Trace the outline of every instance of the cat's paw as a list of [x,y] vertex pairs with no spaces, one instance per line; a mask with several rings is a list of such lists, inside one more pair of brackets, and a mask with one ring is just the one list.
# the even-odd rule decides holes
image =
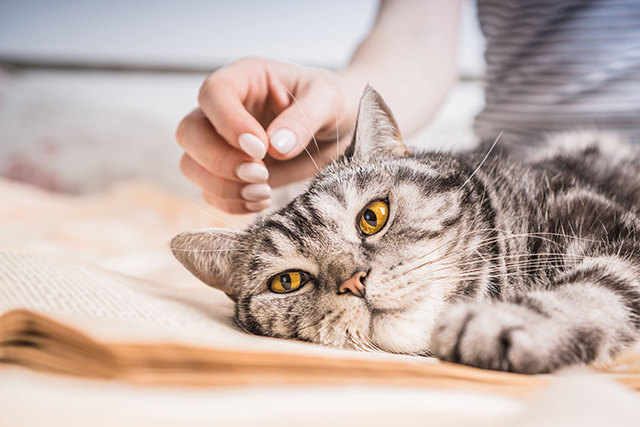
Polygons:
[[544,316],[507,303],[499,303],[483,304],[457,304],[447,310],[439,319],[431,338],[431,348],[434,355],[442,360],[481,368],[530,374],[549,372],[558,367],[558,359],[554,354],[558,341],[554,335],[557,331]]

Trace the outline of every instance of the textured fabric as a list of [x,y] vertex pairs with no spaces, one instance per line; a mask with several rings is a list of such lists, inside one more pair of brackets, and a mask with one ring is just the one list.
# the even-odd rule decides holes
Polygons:
[[493,141],[501,131],[505,131],[500,144],[533,143],[549,132],[582,129],[615,130],[636,141],[640,142],[640,0],[479,0],[478,8],[481,27],[487,39],[486,108],[476,117],[475,130],[483,142]]

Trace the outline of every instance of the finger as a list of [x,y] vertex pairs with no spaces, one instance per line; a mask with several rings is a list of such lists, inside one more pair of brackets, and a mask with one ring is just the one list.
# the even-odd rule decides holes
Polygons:
[[245,214],[258,212],[268,208],[271,205],[269,200],[257,202],[248,202],[232,201],[221,199],[207,193],[203,193],[203,199],[209,204],[229,213],[236,214]]
[[224,200],[230,200],[254,202],[268,200],[271,195],[271,189],[269,185],[265,183],[247,184],[221,178],[204,169],[187,154],[184,154],[180,162],[180,168],[183,174],[202,189],[208,194]]
[[331,143],[324,143],[319,145],[320,152],[312,144],[308,146],[309,153],[303,152],[297,156],[289,160],[283,161],[267,157],[265,163],[270,172],[268,183],[274,188],[307,178],[319,170],[315,166],[320,168],[336,160],[345,150],[349,143],[350,138],[347,136],[341,139],[339,144],[335,142]]
[[181,121],[176,134],[176,138],[189,157],[205,169],[215,175],[229,180],[249,182],[253,183],[266,182],[268,178],[268,171],[261,162],[257,162],[249,156],[227,144],[216,132],[212,125],[200,110],[196,109]]
[[[260,160],[266,155],[268,145],[266,132],[256,118],[247,111],[244,102],[265,102],[267,95],[266,91],[255,90],[251,94],[249,86],[255,79],[234,75],[230,77],[227,72],[220,74],[214,73],[207,79],[200,90],[199,103],[201,109],[216,131],[228,144],[244,152],[255,159]],[[257,99],[246,99],[250,96]]]
[[[331,126],[335,126],[337,121],[335,103],[335,98],[317,90],[312,90],[296,99],[292,99],[290,106],[282,111],[272,122],[267,129],[270,144],[269,153],[272,157],[282,160],[293,158],[302,152],[322,129]],[[317,145],[317,139],[312,145]]]
[[212,174],[201,166],[187,154],[183,154],[180,163],[180,170],[188,179],[199,187],[205,192],[225,200],[242,200],[240,192],[244,184],[222,178]]

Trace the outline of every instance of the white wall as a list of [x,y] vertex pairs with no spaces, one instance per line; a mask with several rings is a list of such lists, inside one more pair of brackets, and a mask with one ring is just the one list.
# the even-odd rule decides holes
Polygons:
[[323,66],[338,66],[347,61],[356,43],[367,31],[376,13],[377,0],[282,0],[278,1],[240,0],[229,1],[211,0],[156,1],[152,0],[30,0],[0,1],[0,56],[79,63],[126,64],[161,66],[190,66],[202,68],[219,66],[238,56],[259,55],[306,63],[312,61]]
[[[375,16],[378,4],[377,0],[283,0],[275,1],[253,0],[194,0],[172,1],[137,0],[2,0],[0,4],[0,57],[30,61],[81,64],[214,68],[240,56],[256,55],[327,67],[339,67],[345,64],[359,41],[367,32]],[[474,3],[468,0],[461,24],[460,59],[463,74],[481,74],[483,42],[477,27]]]

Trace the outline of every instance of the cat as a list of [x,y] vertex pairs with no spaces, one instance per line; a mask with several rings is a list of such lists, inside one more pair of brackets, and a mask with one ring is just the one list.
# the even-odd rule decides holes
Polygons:
[[405,147],[393,115],[378,93],[367,87],[361,99],[352,143],[338,160],[321,170],[311,181],[307,190],[281,209],[257,218],[247,230],[205,229],[184,232],[173,239],[171,248],[180,262],[206,284],[225,291],[236,303],[236,321],[249,333],[347,348],[429,356],[476,367],[529,374],[550,372],[572,364],[602,365],[638,339],[640,327],[640,213],[640,155],[613,135],[586,133],[560,135],[520,160],[498,150],[455,154],[432,152],[412,154]]

